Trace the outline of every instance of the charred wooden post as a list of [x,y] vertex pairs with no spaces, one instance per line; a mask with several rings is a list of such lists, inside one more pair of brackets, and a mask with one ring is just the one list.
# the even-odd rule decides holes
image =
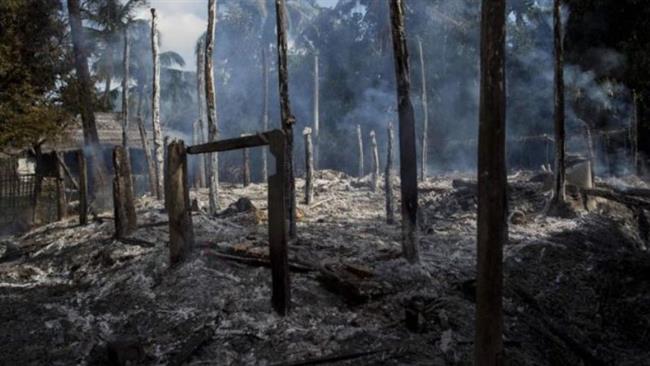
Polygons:
[[113,184],[114,216],[115,226],[115,238],[123,238],[133,232],[137,227],[137,222],[134,201],[132,182],[130,167],[125,150],[122,146],[116,146],[113,152],[114,177]]
[[[201,37],[198,42],[196,50],[197,90],[197,95],[198,117],[196,129],[197,131],[197,144],[206,142],[205,129],[206,114],[204,106],[206,101],[205,90],[205,69],[204,65],[205,61],[205,38]],[[198,164],[199,183],[199,187],[207,187],[207,182],[208,162],[203,154],[196,157],[196,164]]]
[[[213,70],[213,56],[215,33],[215,26],[217,15],[217,11],[216,0],[208,0],[208,25],[207,29],[204,55],[206,103],[207,109],[208,140],[212,142],[218,140],[218,125],[217,110],[214,75]],[[208,157],[209,213],[214,216],[219,210],[219,170],[218,155],[212,152]]]
[[393,197],[392,172],[393,156],[393,134],[392,123],[389,122],[387,130],[387,141],[388,139],[387,148],[387,156],[385,174],[385,190],[386,212],[386,216],[387,224],[395,224],[393,202],[394,198]]
[[123,30],[123,66],[122,89],[122,142],[127,158],[130,159],[130,156],[128,148],[129,144],[128,140],[129,120],[129,112],[128,108],[129,100],[129,65],[130,51],[128,35],[128,26],[125,26]]
[[363,177],[365,172],[364,165],[364,156],[363,141],[362,134],[361,125],[357,124],[357,131],[358,153],[358,176],[359,178]]
[[80,225],[88,225],[88,201],[87,197],[88,187],[87,170],[87,166],[85,157],[83,149],[77,152],[77,157],[79,173],[79,179],[78,183],[79,187],[79,221]]
[[414,111],[410,96],[410,77],[408,53],[404,23],[404,5],[402,0],[390,0],[390,6],[391,24],[397,86],[397,99],[399,119],[400,161],[402,228],[402,244],[405,257],[411,263],[419,262],[419,251],[417,239],[417,219],[418,203],[417,180],[417,162]]
[[428,108],[427,85],[422,40],[418,38],[418,45],[421,76],[421,99],[423,111],[423,125],[421,145],[421,169],[420,180],[424,181],[427,175],[428,159],[428,121],[429,123],[428,114]]
[[306,127],[303,132],[305,143],[305,199],[304,204],[309,205],[313,200],[313,180],[314,160],[312,138],[312,131],[310,127]]
[[152,195],[156,196],[157,194],[156,176],[155,169],[151,155],[151,151],[147,137],[146,128],[145,130],[144,122],[141,117],[138,117],[137,120],[140,137],[143,150],[145,158],[145,162],[147,167],[149,187],[150,191]]
[[555,64],[554,91],[554,118],[555,140],[555,175],[553,196],[551,200],[551,214],[555,211],[562,211],[566,201],[566,180],[565,133],[565,113],[564,74],[563,70],[564,64],[564,56],[563,35],[561,13],[561,0],[554,0],[553,16],[554,18],[554,42]]
[[[261,55],[263,95],[263,101],[261,113],[261,127],[262,131],[268,131],[269,117],[269,82],[267,52],[268,44],[262,44],[261,51]],[[266,179],[268,175],[268,169],[267,146],[262,147],[262,179]]]
[[477,264],[475,359],[475,365],[503,365],[503,320],[502,299],[503,291],[502,274],[503,246],[507,239],[507,187],[505,139],[506,132],[505,34],[506,0],[483,0],[482,5],[481,32],[481,70],[480,93],[478,163]]
[[63,166],[60,161],[63,160],[59,152],[54,152],[57,156],[57,173],[56,177],[57,197],[57,217],[59,221],[63,220],[67,214],[67,203],[65,191],[65,174]]
[[[243,151],[242,155],[242,163],[243,161],[242,172],[243,184],[244,188],[249,186],[251,182],[250,174],[250,152],[248,148],[245,148],[241,150]],[[246,134],[242,134],[241,137],[247,136]]]
[[320,120],[320,106],[319,73],[319,57],[317,53],[314,57],[314,85],[313,108],[314,119],[313,132],[313,138],[314,142],[313,147],[313,169],[317,171],[319,164],[319,142]]
[[160,81],[159,48],[157,24],[157,17],[156,10],[152,8],[151,11],[152,16],[151,37],[153,72],[152,97],[152,123],[155,163],[155,168],[156,196],[159,200],[163,199],[164,190],[163,181],[164,169],[162,131],[160,120]]
[[295,123],[295,118],[292,114],[290,105],[289,94],[287,45],[287,32],[286,28],[287,16],[285,5],[285,0],[275,0],[276,10],[277,44],[278,55],[279,93],[280,97],[282,128],[285,134],[286,144],[286,156],[285,160],[286,178],[286,196],[287,200],[286,209],[290,212],[288,213],[289,225],[289,238],[296,238],[296,208],[295,181],[293,159],[293,127]]
[[272,271],[272,306],[278,314],[285,315],[289,312],[291,300],[287,247],[288,237],[288,211],[285,206],[287,202],[286,181],[286,137],[282,131],[276,130],[267,134],[270,146],[270,152],[275,158],[275,174],[268,176],[268,201],[269,223],[268,227],[269,233],[270,255]]
[[370,133],[371,144],[372,154],[373,154],[372,159],[372,176],[371,187],[373,191],[377,190],[379,186],[379,174],[380,176],[379,167],[379,162],[378,149],[374,129]]
[[194,239],[193,234],[191,211],[192,211],[189,195],[189,187],[187,171],[187,154],[183,141],[174,140],[168,147],[166,169],[166,175],[165,180],[167,184],[166,200],[169,219],[170,257],[170,265],[174,265],[182,261],[187,255],[192,248]]

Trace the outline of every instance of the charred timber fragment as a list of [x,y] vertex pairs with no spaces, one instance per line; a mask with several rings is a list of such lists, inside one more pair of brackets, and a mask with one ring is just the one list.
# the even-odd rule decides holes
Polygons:
[[564,83],[564,56],[563,35],[561,13],[561,0],[554,0],[553,16],[554,20],[554,42],[555,64],[554,89],[554,119],[555,141],[555,175],[553,196],[550,203],[549,210],[549,214],[554,215],[563,213],[566,209],[566,180],[565,139],[566,135],[565,130],[565,106]]
[[386,216],[387,224],[395,224],[393,201],[393,189],[392,180],[393,148],[393,132],[392,123],[389,123],[387,130],[388,139],[387,150],[387,156],[385,174],[385,190],[386,212]]
[[305,199],[304,203],[307,205],[311,204],[313,200],[313,182],[314,160],[312,138],[312,130],[308,127],[304,129],[303,133],[305,141]]
[[114,178],[113,183],[114,216],[115,220],[115,238],[124,238],[135,230],[137,226],[137,221],[135,209],[131,174],[130,165],[127,159],[125,149],[121,146],[116,146],[113,153]]
[[88,225],[88,200],[87,195],[88,189],[87,166],[85,157],[83,149],[77,152],[77,157],[79,173],[79,183],[78,181],[79,189],[79,225]]
[[374,130],[370,132],[371,148],[372,154],[372,162],[371,183],[371,187],[374,192],[376,192],[379,186],[379,174],[380,176],[379,167],[379,162],[378,149],[376,139],[375,132]]
[[418,205],[417,176],[417,162],[414,111],[410,96],[410,76],[408,54],[404,22],[404,5],[402,0],[390,0],[390,8],[391,24],[397,86],[397,99],[399,119],[400,161],[402,229],[402,245],[405,258],[411,263],[419,262],[419,252],[417,238],[417,217]]
[[427,175],[428,159],[428,126],[429,122],[428,113],[428,104],[427,89],[425,65],[422,40],[418,38],[418,46],[421,75],[421,99],[423,114],[423,121],[421,143],[421,167],[420,180],[424,181]]
[[286,153],[284,169],[286,169],[286,197],[287,201],[285,207],[288,211],[289,229],[289,238],[296,238],[296,208],[295,185],[293,158],[293,126],[295,123],[295,118],[291,112],[289,93],[287,43],[287,33],[286,29],[287,19],[286,9],[284,0],[275,0],[276,10],[277,43],[278,57],[278,73],[282,128],[284,132],[286,141]]
[[[204,57],[205,79],[205,91],[207,115],[208,141],[217,141],[218,137],[218,127],[217,108],[213,67],[213,54],[215,39],[215,25],[217,17],[217,11],[216,0],[208,0],[208,24],[206,36]],[[219,171],[218,156],[215,152],[208,156],[208,174],[209,196],[209,213],[216,216],[220,207],[218,198],[219,196]]]
[[358,176],[359,178],[363,177],[365,172],[364,165],[364,155],[363,142],[361,126],[357,124],[357,130],[356,128],[357,133],[358,151]]
[[502,264],[503,256],[503,246],[507,240],[507,187],[505,139],[506,135],[505,114],[506,99],[505,70],[505,24],[506,0],[483,0],[482,5],[481,30],[481,53],[478,166],[477,267],[475,351],[474,349],[475,365],[500,365],[504,364],[503,353],[503,312],[502,308],[503,282]]
[[191,249],[193,245],[193,233],[187,171],[187,156],[185,146],[182,141],[173,141],[168,147],[165,182],[167,182],[166,203],[169,218],[170,258],[170,265],[177,264],[183,260]]

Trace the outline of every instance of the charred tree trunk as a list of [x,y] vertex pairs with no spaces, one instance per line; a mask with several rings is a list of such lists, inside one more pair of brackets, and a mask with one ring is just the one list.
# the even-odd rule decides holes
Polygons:
[[[263,96],[261,116],[261,127],[262,131],[268,131],[269,127],[269,82],[267,53],[268,45],[263,42],[261,49],[262,65],[262,74]],[[264,146],[262,149],[262,179],[265,180],[268,176],[268,160],[267,156],[268,152],[268,147]]]
[[319,159],[319,140],[320,118],[320,113],[319,111],[320,107],[319,98],[320,100],[319,81],[319,56],[315,54],[314,59],[314,81],[313,112],[314,116],[313,135],[313,139],[314,143],[313,148],[313,169],[318,169]]
[[479,128],[477,241],[477,274],[475,352],[475,365],[503,365],[503,355],[502,270],[503,246],[507,239],[507,184],[505,146],[505,107],[506,103],[505,72],[505,0],[483,0],[482,5],[481,32],[481,66]]
[[371,148],[372,154],[372,176],[371,187],[373,191],[377,191],[379,184],[379,162],[378,149],[374,130],[370,132]]
[[554,117],[555,139],[555,173],[553,197],[551,202],[552,210],[562,210],[566,200],[565,176],[566,172],[565,165],[565,115],[564,78],[563,74],[564,58],[563,35],[561,13],[561,0],[554,0],[554,6],[553,10],[554,18],[554,43],[555,65],[554,92]]
[[282,128],[286,137],[286,196],[287,200],[286,209],[288,210],[289,230],[289,238],[296,238],[296,208],[295,185],[295,177],[293,169],[293,126],[295,123],[295,118],[291,112],[289,96],[288,66],[287,51],[287,35],[286,28],[287,16],[284,0],[275,0],[276,10],[277,42],[278,56],[279,90],[281,110]]
[[387,224],[394,224],[395,222],[394,216],[393,199],[394,201],[393,194],[392,175],[393,153],[393,132],[392,123],[389,123],[387,130],[387,156],[385,174],[385,190],[386,216]]
[[[243,148],[242,151],[242,171],[243,185],[244,187],[248,187],[251,183],[250,160],[250,150],[247,148]],[[249,136],[247,134],[242,134],[241,137]]]
[[633,109],[632,120],[630,126],[629,136],[631,145],[631,156],[633,168],[637,173],[638,176],[640,172],[639,170],[638,147],[638,128],[639,124],[638,105],[638,99],[636,90],[632,90],[632,105]]
[[399,116],[400,162],[402,228],[402,240],[403,252],[407,260],[411,263],[419,262],[419,251],[417,239],[417,219],[418,203],[417,180],[417,162],[414,112],[410,97],[410,77],[408,53],[404,23],[404,5],[402,0],[390,0],[391,25],[394,53],[397,89],[397,100]]
[[183,260],[191,249],[194,241],[192,223],[187,172],[187,155],[185,146],[182,141],[174,141],[167,147],[166,179],[168,190],[165,197],[168,210],[169,222],[170,252],[170,265],[175,265]]
[[150,190],[153,196],[157,196],[157,189],[155,168],[152,159],[151,155],[151,151],[147,137],[146,129],[145,128],[143,119],[138,116],[137,120],[141,141],[142,146],[145,157],[145,162],[147,166],[148,174],[148,178]]
[[427,87],[425,66],[422,42],[419,38],[418,43],[419,57],[421,73],[421,100],[423,111],[423,125],[421,147],[421,169],[420,180],[424,181],[427,175],[428,159],[428,121],[428,106]]
[[130,51],[128,37],[128,26],[123,29],[123,69],[122,92],[122,143],[128,160],[130,161],[128,136],[129,124],[129,113],[128,109],[129,95],[129,55]]
[[65,189],[65,175],[64,168],[61,162],[63,159],[59,152],[54,152],[57,156],[57,174],[56,178],[57,196],[57,215],[58,221],[63,220],[67,215],[67,205]]
[[152,16],[151,39],[153,64],[152,109],[152,117],[153,139],[154,144],[155,168],[156,196],[159,200],[163,198],[164,187],[163,176],[163,151],[162,132],[160,120],[160,71],[158,45],[157,19],[156,10],[152,8],[151,11]]
[[312,130],[308,127],[304,129],[303,133],[305,141],[305,204],[310,205],[313,200],[313,182],[314,160],[313,152],[312,135]]
[[42,192],[43,176],[43,165],[44,165],[41,147],[39,144],[33,147],[36,162],[35,175],[34,190],[31,203],[32,209],[32,224],[35,225],[39,222],[39,214],[40,196]]
[[84,46],[84,38],[80,12],[79,0],[67,0],[69,14],[75,66],[77,76],[79,84],[79,100],[84,138],[85,145],[93,145],[98,143],[99,141],[95,118],[93,108],[93,86],[88,68],[87,57]]
[[638,152],[637,169],[639,175],[647,177],[650,173],[650,90],[646,89],[642,89],[641,91],[638,91],[637,100],[637,139],[636,143]]
[[[218,140],[218,125],[216,105],[215,86],[213,68],[213,55],[217,9],[216,0],[209,0],[208,5],[208,26],[206,39],[205,58],[205,83],[208,129],[208,140],[212,142]],[[214,215],[219,211],[219,174],[218,153],[211,153],[208,158],[209,160],[208,166],[209,166],[208,176],[209,182],[209,214]]]
[[137,223],[132,186],[132,181],[130,167],[125,150],[122,146],[116,146],[113,153],[114,176],[113,187],[114,214],[115,228],[115,238],[123,238],[133,232],[137,227]]
[[[197,63],[196,67],[197,79],[197,102],[198,110],[197,133],[197,143],[203,143],[207,142],[205,136],[205,113],[204,104],[206,100],[205,93],[205,66],[204,68],[205,60],[205,47],[201,41],[197,49]],[[199,187],[206,187],[207,174],[208,168],[207,166],[208,162],[205,158],[205,154],[201,154],[194,157],[198,166],[199,183]]]
[[363,142],[361,126],[357,124],[357,131],[358,153],[358,177],[361,178],[363,177],[365,172],[364,165],[364,155]]
[[79,173],[79,209],[79,221],[80,225],[88,225],[88,202],[87,197],[88,187],[87,170],[87,166],[84,152],[85,151],[81,150],[77,152],[77,156]]
[[591,183],[593,187],[595,184],[595,157],[594,150],[592,133],[591,128],[587,123],[583,121],[585,135],[585,139],[587,150],[587,158],[591,167]]

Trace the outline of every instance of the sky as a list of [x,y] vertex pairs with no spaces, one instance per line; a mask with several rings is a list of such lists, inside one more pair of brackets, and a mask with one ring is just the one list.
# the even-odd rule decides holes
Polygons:
[[[174,51],[180,54],[184,59],[186,63],[186,69],[190,70],[195,68],[195,62],[194,49],[196,41],[199,37],[207,28],[207,0],[149,0],[150,8],[156,8],[158,15],[158,26],[161,33],[161,52],[170,51]],[[149,8],[139,10],[137,17],[140,18],[150,19],[150,15]],[[321,6],[325,6],[330,7],[335,5],[338,0],[318,0]],[[252,0],[239,0],[242,1],[254,1]]]

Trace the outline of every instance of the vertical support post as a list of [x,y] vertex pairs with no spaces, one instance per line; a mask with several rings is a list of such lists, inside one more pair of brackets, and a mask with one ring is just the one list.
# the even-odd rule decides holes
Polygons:
[[268,200],[269,222],[268,228],[269,232],[270,256],[272,275],[272,306],[278,314],[284,316],[289,312],[291,299],[289,273],[287,253],[288,229],[288,211],[286,207],[287,201],[286,170],[286,136],[282,131],[276,130],[268,133],[271,154],[275,159],[274,174],[268,176]]
[[372,153],[372,176],[371,187],[373,191],[377,191],[379,184],[379,161],[378,150],[375,133],[373,129],[370,134]]
[[152,8],[151,11],[152,16],[151,31],[151,36],[153,72],[152,99],[152,129],[153,133],[155,170],[156,176],[156,195],[159,200],[163,199],[163,151],[162,130],[160,120],[160,78],[159,51],[157,23],[157,17],[156,10]]
[[115,238],[124,238],[135,230],[137,226],[137,220],[136,216],[132,186],[132,181],[130,167],[125,149],[121,146],[116,146],[113,153],[114,176],[113,185],[114,214],[115,228]]
[[65,190],[65,175],[63,165],[61,164],[62,158],[59,152],[54,152],[57,156],[57,174],[56,178],[57,196],[57,215],[58,221],[63,220],[67,214],[67,206]]
[[79,225],[88,225],[88,214],[87,195],[88,187],[87,170],[87,166],[85,157],[83,149],[77,152],[78,167],[79,171]]
[[167,158],[165,180],[167,186],[166,199],[169,219],[170,257],[170,265],[175,265],[183,260],[191,249],[194,241],[189,193],[189,187],[187,171],[187,155],[184,143],[183,141],[175,140],[167,147]]
[[393,134],[392,123],[389,122],[387,129],[387,138],[388,142],[387,147],[387,157],[385,173],[385,190],[386,212],[386,216],[387,224],[394,224],[395,222],[394,216],[393,201],[392,169],[393,159]]
[[312,140],[312,131],[310,127],[306,127],[303,132],[305,143],[305,199],[304,204],[309,205],[313,200],[313,181],[314,159],[314,150]]
[[363,144],[361,127],[358,123],[357,128],[358,152],[358,177],[360,178],[364,176],[365,169],[364,168],[364,163]]
[[[243,148],[242,157],[242,172],[243,184],[244,188],[249,186],[251,182],[250,173],[250,150],[247,148]],[[242,134],[241,137],[247,136],[247,134]]]
[[320,121],[320,95],[319,86],[320,88],[319,79],[320,79],[319,72],[319,58],[318,54],[315,54],[314,59],[314,91],[313,104],[314,102],[313,111],[314,115],[313,138],[314,142],[313,147],[313,165],[314,169],[318,169],[319,159],[319,143]]

